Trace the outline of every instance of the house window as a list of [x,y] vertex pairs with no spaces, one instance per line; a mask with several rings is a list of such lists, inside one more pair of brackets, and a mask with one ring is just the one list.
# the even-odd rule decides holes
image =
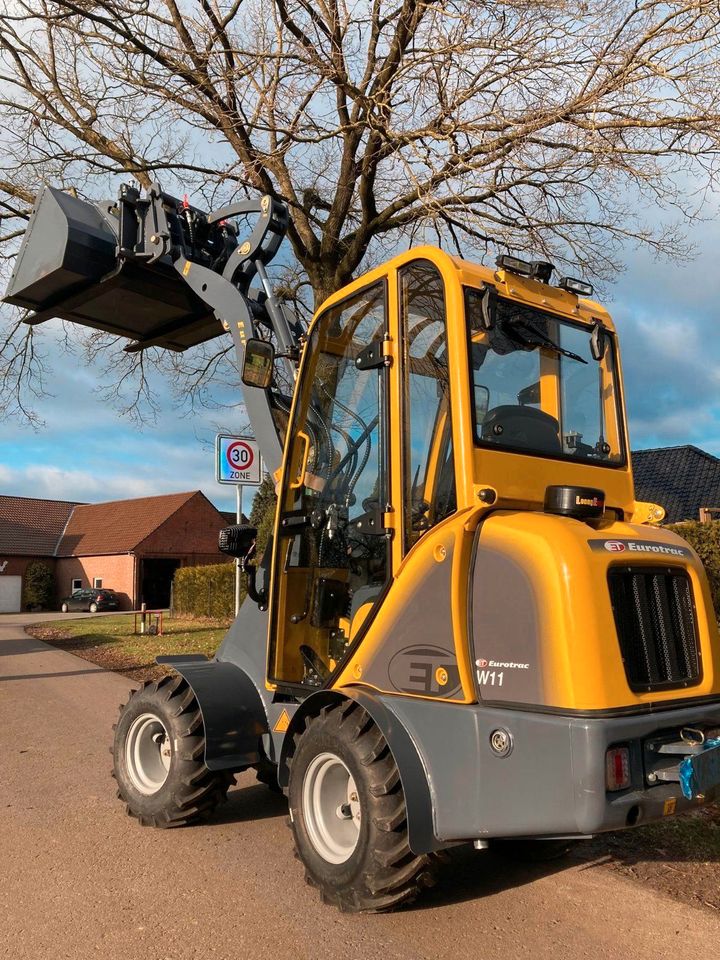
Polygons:
[[93,581],[93,587],[96,589],[101,589],[103,584],[102,578],[94,578]]
[[82,589],[82,579],[72,579],[71,593],[72,592]]

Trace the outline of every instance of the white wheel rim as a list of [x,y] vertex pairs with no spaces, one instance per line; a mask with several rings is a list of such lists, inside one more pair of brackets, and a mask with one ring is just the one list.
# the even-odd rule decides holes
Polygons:
[[333,753],[325,752],[315,757],[305,772],[302,791],[303,815],[310,840],[319,855],[329,863],[338,864],[346,862],[357,848],[361,823],[361,810],[355,781],[345,763]]
[[131,725],[126,739],[125,750],[126,767],[133,786],[142,794],[148,796],[154,794],[164,785],[169,773],[172,755],[171,742],[166,728],[157,715],[150,713],[144,713],[136,718]]

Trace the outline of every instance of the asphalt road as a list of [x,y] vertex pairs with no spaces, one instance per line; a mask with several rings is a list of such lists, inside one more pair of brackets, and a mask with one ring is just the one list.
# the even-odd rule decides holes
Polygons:
[[145,829],[124,815],[115,796],[108,749],[118,704],[126,698],[129,681],[28,637],[22,631],[23,616],[2,616],[0,626],[0,956],[18,960],[213,960],[261,960],[340,960],[415,960],[516,958],[623,958],[699,957],[717,951],[720,923],[712,913],[679,904],[594,864],[567,863],[540,868],[505,863],[491,854],[464,850],[457,854],[441,883],[421,904],[394,915],[348,916],[320,904],[315,892],[304,885],[300,866],[293,857],[284,802],[245,773],[222,811],[207,825],[172,831]]

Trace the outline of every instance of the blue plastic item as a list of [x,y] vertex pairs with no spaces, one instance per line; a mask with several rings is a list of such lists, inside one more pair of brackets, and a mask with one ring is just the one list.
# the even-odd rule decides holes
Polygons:
[[[697,782],[696,771],[693,762],[694,757],[702,755],[696,754],[687,757],[682,760],[679,766],[679,777],[681,788],[683,795],[686,799],[691,800],[700,795],[703,791]],[[703,743],[703,752],[709,749],[720,747],[720,739],[711,739]]]

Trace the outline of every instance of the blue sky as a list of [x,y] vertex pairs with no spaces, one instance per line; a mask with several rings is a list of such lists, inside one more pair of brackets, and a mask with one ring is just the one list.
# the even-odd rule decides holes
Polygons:
[[[139,428],[112,409],[98,393],[98,372],[59,352],[56,363],[49,362],[45,388],[51,396],[33,405],[46,424],[35,432],[24,423],[7,422],[0,427],[0,493],[31,496],[96,501],[200,488],[220,508],[235,509],[234,489],[219,486],[214,480],[213,441],[217,431],[236,432],[242,425],[242,410],[204,410],[191,416],[181,415],[173,405],[169,385],[158,382],[159,413],[156,421]],[[678,265],[655,261],[646,251],[626,250],[627,270],[607,291],[603,300],[615,319],[620,335],[633,449],[690,442],[720,456],[720,264],[720,222],[716,219],[698,224],[690,234],[699,254],[691,263]],[[48,324],[47,341],[52,339],[52,326]]]

